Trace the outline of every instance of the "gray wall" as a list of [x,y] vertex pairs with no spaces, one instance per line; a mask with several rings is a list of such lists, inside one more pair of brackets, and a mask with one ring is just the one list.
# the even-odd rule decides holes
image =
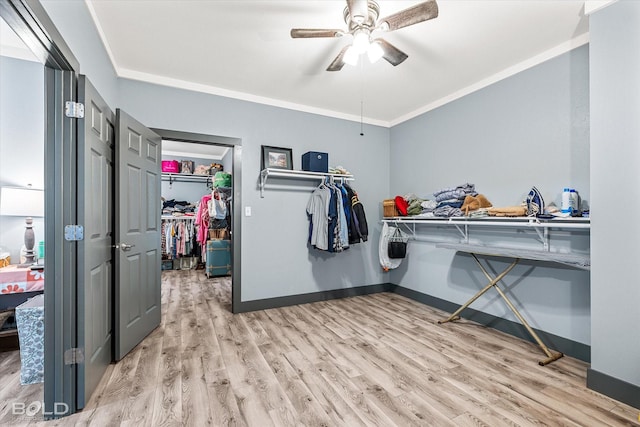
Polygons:
[[[381,283],[388,281],[378,265],[377,246],[381,215],[381,201],[387,196],[389,171],[387,161],[389,150],[389,129],[372,126],[366,126],[364,136],[359,136],[359,124],[346,121],[247,102],[127,80],[121,80],[119,106],[142,122],[151,127],[240,138],[242,142],[242,172],[242,187],[243,213],[245,205],[252,207],[252,217],[242,217],[242,300],[247,301]],[[331,255],[308,249],[306,242],[308,223],[305,211],[311,192],[317,183],[298,180],[269,180],[264,199],[260,197],[258,182],[260,167],[261,145],[267,145],[293,148],[294,169],[301,169],[301,155],[307,151],[324,151],[329,153],[329,162],[333,165],[342,164],[357,177],[353,185],[358,191],[367,213],[372,239],[367,243],[356,245],[344,253]],[[382,158],[377,167],[371,168],[372,155]],[[186,115],[180,105],[191,105],[194,109]]]
[[[592,369],[640,387],[640,288],[635,267],[640,257],[640,250],[635,239],[640,233],[640,225],[633,220],[634,214],[640,210],[640,200],[636,195],[640,172],[636,160],[640,158],[640,13],[640,3],[622,0],[590,16],[591,60],[591,103],[592,107],[591,132],[591,184],[595,210],[592,220],[592,284],[591,288],[592,310]],[[614,213],[609,210],[612,206],[619,209]]]
[[108,105],[114,109],[119,106],[117,102],[118,90],[118,81],[112,65],[91,18],[90,13],[84,1],[75,0],[41,0],[42,5],[80,64],[80,72],[89,77],[92,82]]
[[[31,184],[32,188],[44,189],[44,67],[40,63],[0,56],[0,139],[0,186],[25,187]],[[20,250],[24,243],[25,217],[0,216],[0,252],[8,251],[11,255],[12,263],[19,263]],[[44,218],[34,218],[34,230],[37,242],[44,239]]]
[[[559,206],[563,186],[575,187],[587,202],[590,198],[589,159],[589,115],[588,46],[583,46],[397,126],[391,130],[391,195],[413,193],[431,198],[434,190],[470,182],[496,206],[519,205],[534,184],[541,191],[546,202],[554,202]],[[585,344],[590,344],[589,312],[590,302],[589,273],[555,265],[523,262],[504,280],[509,292],[533,327]],[[456,303],[462,304],[487,283],[471,257],[438,248],[430,242],[412,242],[408,258],[399,269],[392,272],[392,282],[417,291]],[[533,232],[481,229],[470,233],[476,242],[499,242],[504,245],[543,249]],[[573,237],[567,233],[553,231],[552,249],[589,252],[588,233],[576,233]],[[475,309],[512,320],[516,320],[493,290],[471,306]],[[461,237],[456,230],[422,226],[418,233],[432,240],[457,241]],[[491,261],[494,272],[503,271],[507,263]]]
[[233,151],[231,148],[225,155],[222,159],[222,160],[217,162],[223,165],[223,169],[224,171],[229,173],[233,173]]

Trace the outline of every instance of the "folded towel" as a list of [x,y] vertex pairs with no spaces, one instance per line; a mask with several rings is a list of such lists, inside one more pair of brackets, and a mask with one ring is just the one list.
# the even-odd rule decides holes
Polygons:
[[488,209],[486,208],[482,208],[469,212],[468,217],[471,218],[478,218],[487,217],[488,215]]
[[491,216],[526,216],[527,212],[527,208],[523,206],[510,206],[508,207],[493,207],[488,209],[488,214]]

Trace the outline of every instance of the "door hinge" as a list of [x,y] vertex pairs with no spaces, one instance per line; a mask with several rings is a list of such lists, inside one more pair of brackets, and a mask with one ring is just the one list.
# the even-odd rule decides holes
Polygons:
[[71,101],[65,101],[65,113],[66,117],[80,119],[84,119],[84,104]]
[[79,241],[83,240],[84,234],[83,226],[79,225],[68,225],[66,226],[65,227],[65,240],[70,241]]
[[64,361],[65,365],[81,364],[84,363],[84,352],[82,348],[70,348],[65,351],[64,356]]

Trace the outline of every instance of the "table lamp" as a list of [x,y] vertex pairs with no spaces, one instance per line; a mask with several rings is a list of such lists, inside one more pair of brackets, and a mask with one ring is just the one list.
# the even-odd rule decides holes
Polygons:
[[0,190],[0,215],[13,216],[21,216],[25,217],[26,227],[24,237],[24,242],[26,250],[25,261],[21,266],[27,266],[35,263],[35,255],[34,251],[35,241],[35,234],[33,228],[33,217],[44,217],[44,192],[41,190],[26,188],[2,187]]

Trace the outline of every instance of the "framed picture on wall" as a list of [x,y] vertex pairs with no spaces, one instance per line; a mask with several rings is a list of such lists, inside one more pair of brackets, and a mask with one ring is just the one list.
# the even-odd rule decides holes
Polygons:
[[261,169],[271,168],[293,170],[293,166],[292,149],[290,148],[275,147],[262,145],[262,154]]

